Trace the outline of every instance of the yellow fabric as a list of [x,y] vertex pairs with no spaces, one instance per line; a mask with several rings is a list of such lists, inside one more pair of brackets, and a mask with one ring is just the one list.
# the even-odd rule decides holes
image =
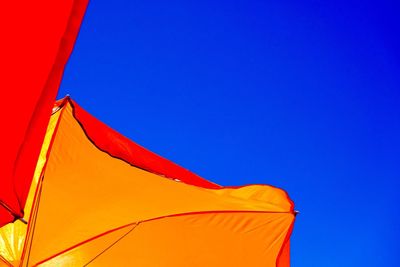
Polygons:
[[[25,240],[27,225],[18,220],[13,223],[8,224],[0,228],[0,255],[7,261],[17,266],[21,258],[23,247]],[[42,172],[43,167],[46,161],[46,156],[50,142],[54,132],[60,113],[58,112],[53,114],[50,120],[45,138],[42,147],[35,171],[30,190],[27,199],[24,212],[24,216],[25,220],[29,219],[34,198],[37,184],[40,176]]]

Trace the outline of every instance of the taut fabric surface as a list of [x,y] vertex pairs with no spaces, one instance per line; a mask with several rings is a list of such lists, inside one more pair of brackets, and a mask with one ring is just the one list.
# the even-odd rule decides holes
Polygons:
[[[190,180],[166,177],[134,165],[123,158],[114,157],[109,151],[100,148],[85,130],[86,120],[78,120],[76,113],[77,104],[68,98],[57,104],[59,109],[51,118],[34,181],[26,208],[31,214],[27,228],[16,226],[0,238],[6,246],[0,243],[3,264],[29,266],[224,266],[289,266],[289,238],[294,220],[293,204],[285,191],[268,185],[252,185],[234,188],[218,186],[214,188],[203,187],[190,184]],[[115,134],[110,128],[93,121],[98,135],[111,136]],[[123,146],[138,146],[126,139]],[[144,162],[148,154],[143,153]],[[112,147],[113,138],[108,144]]]
[[24,217],[23,211],[33,174],[53,105],[65,65],[72,50],[87,4],[87,0],[51,0],[31,1],[23,0],[21,1],[1,1],[0,10],[1,41],[0,46],[0,86],[3,100],[0,106],[0,122],[3,126],[0,141],[2,152],[0,167],[2,171],[0,179],[0,227],[19,218]]

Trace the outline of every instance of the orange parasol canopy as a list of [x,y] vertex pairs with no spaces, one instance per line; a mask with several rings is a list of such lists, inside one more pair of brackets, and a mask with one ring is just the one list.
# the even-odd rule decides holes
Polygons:
[[18,221],[0,228],[0,266],[195,266],[289,266],[289,239],[295,216],[292,202],[285,191],[268,185],[252,185],[240,187],[222,187],[206,180],[175,164],[143,148],[117,133],[91,116],[70,99],[66,98],[57,103],[50,121],[37,165],[25,208],[25,213],[29,218],[28,226]]

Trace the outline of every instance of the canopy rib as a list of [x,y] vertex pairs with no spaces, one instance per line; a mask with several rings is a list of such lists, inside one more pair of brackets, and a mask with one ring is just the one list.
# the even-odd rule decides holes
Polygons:
[[124,234],[114,242],[110,245],[107,247],[93,258],[87,263],[83,266],[85,267],[87,266],[104,253],[120,241],[129,234],[138,226],[140,222],[134,224],[132,228],[128,232]]
[[26,233],[25,240],[22,253],[21,262],[20,266],[22,266],[27,250],[29,245],[27,265],[29,261],[30,249],[33,239],[33,232],[31,238],[31,232],[34,231],[35,226],[36,222],[37,214],[39,207],[40,198],[42,187],[42,182],[44,178],[44,173],[47,166],[47,163],[51,153],[52,148],[58,128],[60,124],[64,110],[63,107],[66,101],[63,101],[59,109],[55,112],[53,114],[60,112],[60,116],[57,120],[55,128],[52,134],[48,149],[46,155],[46,161],[41,171],[40,177],[37,184],[34,198],[33,202],[32,211],[29,218],[28,223],[28,227]]
[[[224,210],[222,211],[205,211],[189,212],[183,213],[173,214],[162,216],[151,218],[144,220],[138,221],[121,226],[102,233],[81,242],[47,258],[35,264],[34,266],[38,266],[56,257],[68,252],[89,242],[111,233],[128,227],[136,225],[135,227],[140,224],[157,220],[160,220],[173,217],[185,216],[196,215],[210,214],[233,213],[255,213],[286,214],[293,214],[293,222],[294,220],[294,212],[290,211],[284,212],[262,211],[230,210]],[[125,236],[128,234],[126,233],[123,235]],[[121,238],[117,240],[121,240]]]
[[2,256],[0,254],[0,261],[4,262],[7,266],[13,267],[13,265],[9,262]]

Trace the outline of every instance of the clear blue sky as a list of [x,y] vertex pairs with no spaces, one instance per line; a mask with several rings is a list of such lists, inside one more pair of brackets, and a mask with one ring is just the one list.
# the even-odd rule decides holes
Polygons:
[[239,185],[253,183],[265,183],[281,187],[288,191],[301,213],[297,218],[292,239],[292,267],[399,266],[400,211],[399,207],[400,171],[400,35],[399,6],[388,2],[314,1],[151,1],[91,0],[75,49],[66,69],[59,96],[63,96],[68,93],[92,114],[138,143],[221,185]]

